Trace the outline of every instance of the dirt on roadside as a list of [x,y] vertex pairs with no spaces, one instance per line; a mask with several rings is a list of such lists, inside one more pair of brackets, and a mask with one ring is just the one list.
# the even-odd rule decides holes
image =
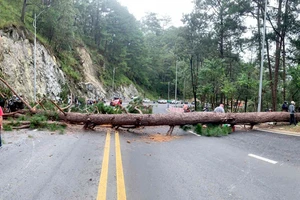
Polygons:
[[270,123],[264,123],[257,125],[254,126],[260,129],[272,130],[279,131],[285,131],[297,133],[300,133],[300,125],[291,125],[287,122],[283,122],[277,123],[272,122]]

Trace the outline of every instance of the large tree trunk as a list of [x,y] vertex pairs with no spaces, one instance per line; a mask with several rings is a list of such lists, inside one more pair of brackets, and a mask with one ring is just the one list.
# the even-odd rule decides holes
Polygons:
[[195,79],[197,78],[197,74],[194,73],[196,73],[193,64],[194,66],[193,61],[193,55],[191,55],[190,59],[190,63],[191,77],[192,87],[192,91],[194,99],[195,105],[195,110],[197,110],[197,99],[196,95],[197,89],[197,84]]
[[274,79],[272,91],[272,109],[275,111],[277,108],[277,89],[279,78],[280,59],[281,55],[282,45],[281,25],[282,13],[282,0],[279,0],[278,5],[277,23],[277,27],[278,29],[276,35],[276,45],[275,56]]
[[[267,112],[239,113],[224,113],[202,112],[194,112],[192,113],[179,113],[157,114],[90,114],[72,113],[68,113],[65,115],[62,113],[59,114],[59,118],[68,122],[73,123],[91,123],[95,125],[110,124],[114,126],[130,125],[141,126],[150,126],[171,125],[169,126],[178,125],[194,124],[203,123],[213,123],[242,124],[255,124],[267,122],[288,122],[290,116],[288,112]],[[300,118],[300,113],[296,114],[296,118]]]
[[25,22],[25,17],[27,2],[27,0],[24,0],[23,3],[21,15],[21,20],[24,24]]

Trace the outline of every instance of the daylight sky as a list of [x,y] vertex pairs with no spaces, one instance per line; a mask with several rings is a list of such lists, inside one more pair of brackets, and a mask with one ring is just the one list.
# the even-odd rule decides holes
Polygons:
[[193,5],[192,0],[118,0],[122,6],[123,6],[127,7],[130,13],[134,15],[137,20],[139,20],[144,16],[146,12],[153,12],[159,14],[159,16],[170,16],[172,20],[172,25],[177,26],[175,27],[182,26],[181,18],[183,13],[186,14],[191,12],[193,7]]

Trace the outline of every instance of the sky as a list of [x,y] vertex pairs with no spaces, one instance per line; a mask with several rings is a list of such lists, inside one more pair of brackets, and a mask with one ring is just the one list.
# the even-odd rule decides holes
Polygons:
[[130,13],[134,15],[137,20],[139,20],[148,12],[152,12],[156,13],[160,16],[170,16],[172,20],[172,25],[178,27],[183,25],[181,21],[182,15],[183,14],[191,13],[193,6],[192,0],[118,0],[119,3],[123,6],[127,7]]

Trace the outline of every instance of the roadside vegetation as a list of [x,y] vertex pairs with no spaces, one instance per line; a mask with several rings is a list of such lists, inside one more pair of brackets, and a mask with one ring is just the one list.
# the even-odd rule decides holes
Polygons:
[[232,131],[231,127],[226,124],[222,125],[210,124],[206,124],[204,127],[202,124],[199,124],[195,125],[187,125],[181,126],[179,127],[186,131],[191,130],[197,134],[204,136],[211,137],[217,137],[226,136],[232,132]]
[[55,131],[64,132],[66,126],[59,123],[55,123],[53,116],[45,115],[41,113],[42,114],[29,115],[23,116],[19,118],[16,119],[10,118],[6,121],[9,121],[3,125],[3,130],[6,131],[12,131],[15,129],[27,128],[32,129]]
[[140,113],[141,110],[141,113],[146,114],[152,114],[152,106],[150,105],[146,106],[143,104],[143,100],[139,97],[134,99],[130,102],[129,103],[127,107],[128,112],[131,113]]

